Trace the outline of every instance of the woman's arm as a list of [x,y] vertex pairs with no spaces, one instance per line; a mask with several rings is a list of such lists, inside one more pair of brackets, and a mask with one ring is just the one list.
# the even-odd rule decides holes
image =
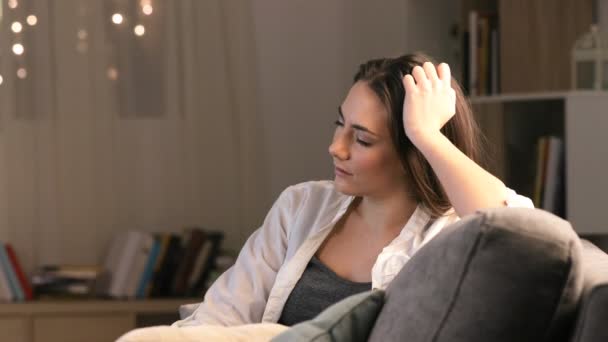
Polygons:
[[450,201],[459,217],[474,213],[478,209],[503,206],[507,205],[509,194],[505,185],[502,181],[485,170],[469,158],[440,132],[435,135],[430,135],[417,139],[414,143],[429,162],[445,190]]
[[287,229],[293,216],[291,196],[293,192],[285,190],[279,197],[267,215],[262,226],[251,235],[241,250],[235,264],[220,276],[206,292],[203,300],[193,314],[182,320],[176,322],[171,326],[180,327],[207,324],[229,326],[254,323],[260,323],[265,309],[269,293],[273,285],[278,271],[284,262],[287,246]]
[[446,192],[451,203],[459,217],[474,213],[478,209],[503,206],[507,205],[533,207],[530,201],[517,195],[500,180],[479,166],[455,146],[440,130],[455,114],[456,102],[455,90],[451,87],[451,74],[448,64],[442,63],[436,68],[432,63],[426,62],[422,67],[418,66],[413,68],[412,73],[403,77],[403,82],[406,93],[403,110],[404,129],[407,136],[421,152],[429,162]]

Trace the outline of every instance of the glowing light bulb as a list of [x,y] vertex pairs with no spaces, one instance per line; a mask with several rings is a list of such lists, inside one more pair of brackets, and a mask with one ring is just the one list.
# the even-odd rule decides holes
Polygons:
[[21,32],[23,27],[21,23],[17,21],[16,21],[11,24],[11,30],[15,33],[17,33]]
[[137,36],[141,36],[145,34],[145,30],[144,26],[140,24],[134,27],[134,32]]
[[113,80],[117,80],[118,76],[118,72],[116,68],[114,67],[109,67],[107,71],[107,75],[108,79]]
[[77,37],[81,40],[86,40],[88,36],[88,34],[86,30],[84,29],[79,29],[77,33]]
[[17,70],[17,77],[21,79],[25,79],[27,76],[27,71],[26,69],[22,67]]
[[153,12],[153,8],[150,4],[146,4],[142,6],[142,10],[143,14],[147,15],[151,15]]
[[18,43],[17,43],[12,46],[12,50],[15,55],[22,55],[24,52],[24,46],[22,44]]
[[26,22],[31,26],[33,26],[37,24],[37,17],[34,15],[29,15],[28,17],[27,15]]
[[117,25],[122,23],[124,18],[123,17],[120,13],[116,13],[112,15],[112,22]]

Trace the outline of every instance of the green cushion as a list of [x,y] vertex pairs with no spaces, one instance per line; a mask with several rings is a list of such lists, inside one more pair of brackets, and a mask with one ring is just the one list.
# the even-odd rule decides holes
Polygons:
[[332,305],[318,315],[314,319],[300,323],[294,326],[272,339],[274,341],[366,341],[378,315],[383,305],[384,291],[380,290],[372,290],[348,297],[339,302]]

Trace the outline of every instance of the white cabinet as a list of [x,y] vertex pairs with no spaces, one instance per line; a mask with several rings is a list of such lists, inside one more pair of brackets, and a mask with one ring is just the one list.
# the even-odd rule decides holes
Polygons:
[[567,138],[566,151],[567,160],[566,164],[567,184],[567,216],[577,231],[587,233],[608,233],[608,225],[604,222],[606,210],[608,191],[608,96],[604,92],[600,95],[591,93],[572,93],[567,96],[566,105],[566,134]]

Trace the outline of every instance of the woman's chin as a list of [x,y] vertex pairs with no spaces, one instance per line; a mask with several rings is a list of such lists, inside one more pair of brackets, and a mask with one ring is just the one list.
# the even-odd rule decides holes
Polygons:
[[356,191],[353,191],[356,189],[353,189],[352,185],[347,182],[345,182],[340,176],[336,176],[334,180],[334,186],[337,191],[345,195],[356,195]]

